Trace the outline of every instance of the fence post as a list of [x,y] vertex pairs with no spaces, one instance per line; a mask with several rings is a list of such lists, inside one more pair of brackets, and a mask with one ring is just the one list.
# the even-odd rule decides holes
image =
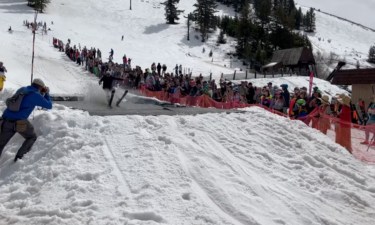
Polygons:
[[283,78],[283,69],[281,69],[281,72]]
[[210,81],[212,81],[212,73],[210,73]]
[[234,81],[235,79],[236,73],[236,69],[234,72],[233,79]]
[[246,69],[246,79],[248,79],[248,71]]
[[272,75],[274,79],[274,70],[272,68]]
[[255,80],[257,77],[257,71],[255,69]]

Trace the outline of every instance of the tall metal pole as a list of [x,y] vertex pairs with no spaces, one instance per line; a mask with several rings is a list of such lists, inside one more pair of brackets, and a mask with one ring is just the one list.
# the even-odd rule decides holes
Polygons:
[[34,59],[34,55],[35,43],[35,39],[36,27],[37,27],[36,23],[38,12],[39,11],[35,11],[34,23],[32,29],[33,29],[32,34],[33,32],[33,43],[32,58],[31,76],[31,85],[33,81],[33,75]]
[[132,0],[130,0],[130,10],[132,10]]

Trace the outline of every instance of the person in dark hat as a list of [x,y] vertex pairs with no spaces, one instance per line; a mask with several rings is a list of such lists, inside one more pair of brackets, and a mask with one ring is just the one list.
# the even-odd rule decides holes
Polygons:
[[255,104],[255,100],[254,98],[255,94],[255,90],[251,82],[247,84],[247,87],[246,98],[248,102],[248,104]]
[[14,161],[22,158],[24,154],[30,151],[37,138],[33,125],[27,120],[36,106],[42,107],[46,109],[52,109],[52,102],[49,93],[50,92],[49,88],[45,86],[44,82],[40,79],[34,79],[32,85],[30,86],[20,88],[12,97],[7,100],[7,108],[0,119],[0,158],[4,148],[11,138],[18,132],[22,137],[26,139],[16,154]]
[[275,90],[272,86],[272,82],[269,82],[267,85],[269,91],[272,96],[276,95],[275,94]]

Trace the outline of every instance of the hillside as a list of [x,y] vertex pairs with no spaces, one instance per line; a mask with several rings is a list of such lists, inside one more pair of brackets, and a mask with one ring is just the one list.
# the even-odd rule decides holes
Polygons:
[[[367,62],[369,47],[375,44],[375,31],[335,16],[322,12],[316,11],[316,33],[307,33],[309,38],[313,45],[314,52],[317,59],[319,59],[318,55],[319,53],[325,58],[317,63],[328,64],[331,70],[337,65],[338,60],[342,60],[346,61],[348,65],[344,68],[355,68],[358,60],[361,68],[375,67],[374,65]],[[303,11],[306,11],[310,8],[302,7]]]
[[[133,1],[133,10],[129,10],[129,5],[119,0],[107,0],[98,2],[93,0],[77,1],[53,0],[49,6],[45,14],[39,14],[38,21],[47,22],[47,26],[51,29],[46,36],[38,32],[36,38],[34,75],[44,79],[55,93],[80,93],[85,92],[85,83],[93,80],[91,74],[86,74],[83,69],[78,67],[72,63],[61,53],[51,47],[53,36],[66,42],[70,38],[73,45],[99,48],[102,52],[104,59],[108,57],[111,47],[114,51],[114,62],[121,62],[124,54],[131,58],[133,66],[138,65],[144,69],[149,68],[153,62],[167,65],[168,71],[172,72],[176,64],[182,65],[184,69],[192,71],[195,76],[202,74],[206,76],[212,72],[218,75],[222,73],[232,73],[233,69],[219,65],[210,64],[211,60],[208,56],[210,49],[215,47],[216,38],[211,39],[207,43],[203,43],[194,37],[199,34],[191,28],[190,41],[186,40],[187,36],[186,15],[193,10],[194,0],[181,1],[179,7],[185,11],[180,20],[178,25],[165,25],[164,8],[160,6],[160,1],[153,0],[141,1]],[[32,8],[26,6],[25,1],[21,0],[14,1],[0,0],[0,12],[6,15],[2,18],[1,31],[3,48],[0,52],[0,58],[8,69],[6,88],[17,88],[28,83],[30,79],[31,58],[32,50],[32,38],[31,31],[22,25],[24,20],[33,21],[34,14]],[[214,56],[219,58],[225,55],[226,51],[214,50]],[[8,26],[12,26],[13,33],[7,33]],[[120,41],[123,34],[125,41]],[[207,52],[202,53],[203,46]],[[52,20],[55,25],[50,25]]]

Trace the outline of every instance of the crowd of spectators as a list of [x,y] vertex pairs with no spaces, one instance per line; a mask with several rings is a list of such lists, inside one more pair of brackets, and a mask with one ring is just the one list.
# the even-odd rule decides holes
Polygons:
[[322,92],[316,87],[314,88],[311,96],[308,96],[307,88],[303,87],[299,88],[295,88],[293,92],[289,93],[288,84],[283,84],[279,87],[274,85],[270,82],[266,86],[255,87],[251,82],[243,81],[237,84],[227,80],[221,80],[218,82],[205,78],[201,75],[194,78],[191,77],[192,73],[187,73],[183,70],[182,65],[177,65],[171,69],[174,72],[168,72],[166,64],[152,63],[150,68],[143,69],[139,66],[132,67],[132,60],[124,54],[122,63],[114,63],[113,60],[114,51],[111,49],[104,63],[101,50],[94,48],[88,49],[85,45],[81,50],[81,46],[72,45],[70,40],[65,44],[60,40],[53,38],[53,45],[64,53],[79,66],[83,67],[100,78],[105,74],[109,74],[117,78],[122,78],[124,82],[118,81],[117,85],[125,86],[134,89],[140,89],[143,87],[150,91],[163,91],[169,95],[178,94],[182,96],[186,96],[197,97],[205,95],[217,102],[226,103],[230,103],[235,108],[245,104],[258,104],[281,113],[287,114],[291,117],[298,118],[304,117],[323,105],[328,107],[324,107],[324,113],[334,116],[338,116],[339,109],[335,109],[335,104],[329,102],[329,96],[322,96]]

